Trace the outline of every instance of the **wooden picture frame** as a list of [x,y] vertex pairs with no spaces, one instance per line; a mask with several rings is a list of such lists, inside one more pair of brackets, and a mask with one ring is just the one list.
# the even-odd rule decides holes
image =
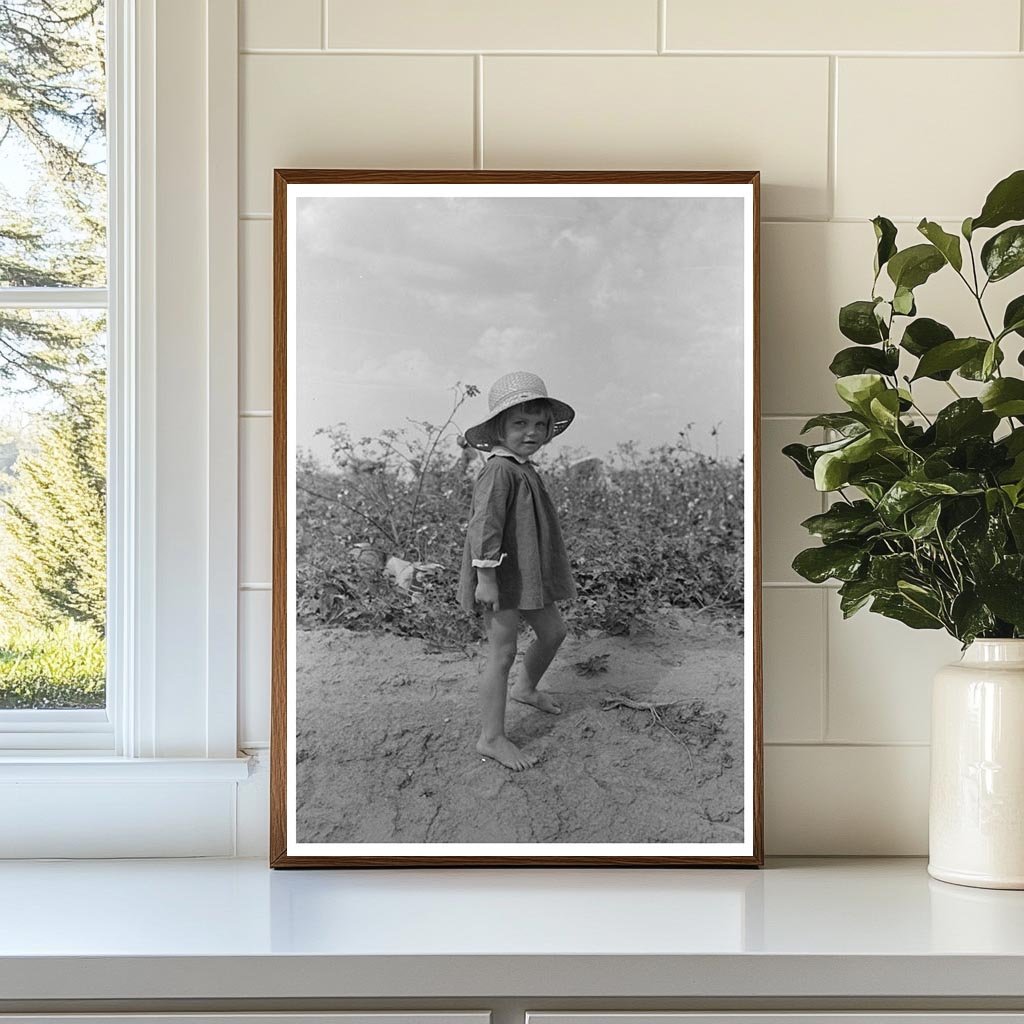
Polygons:
[[[761,866],[763,859],[759,374],[759,172],[417,171],[276,169],[274,207],[273,579],[270,865],[276,867],[520,866]],[[558,716],[510,702],[508,734],[538,765],[515,772],[472,747],[480,726],[474,691],[492,685],[483,622],[455,605],[459,547],[483,454],[466,445],[465,430],[490,416],[487,388],[505,370],[532,370],[579,413],[571,428],[529,464],[555,497],[579,599],[563,608],[570,634],[544,679],[564,706]]]

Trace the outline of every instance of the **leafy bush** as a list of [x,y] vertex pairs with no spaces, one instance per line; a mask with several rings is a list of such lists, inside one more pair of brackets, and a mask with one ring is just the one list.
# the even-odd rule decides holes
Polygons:
[[[301,454],[297,466],[297,598],[299,619],[310,625],[332,623],[358,630],[384,630],[448,646],[461,646],[479,637],[480,622],[458,607],[456,594],[473,483],[480,461],[472,450],[457,448],[454,415],[476,388],[456,384],[452,413],[441,427],[421,422],[371,438],[353,439],[342,424],[325,432],[332,444],[332,465],[326,468],[308,453]],[[743,610],[743,465],[692,451],[683,433],[675,443],[641,453],[632,443],[623,444],[607,464],[595,459],[596,472],[579,472],[570,451],[542,452],[536,461],[558,511],[580,597],[563,608],[568,626],[577,634],[596,628],[611,633],[629,633],[661,606]],[[426,573],[409,594],[381,572],[382,559],[393,556],[415,563],[436,563],[443,568],[435,575]]]
[[[824,426],[837,436],[819,445],[791,444],[783,450],[820,491],[838,494],[838,501],[802,524],[825,543],[797,554],[792,567],[812,582],[837,578],[844,618],[865,607],[919,629],[944,629],[966,645],[976,638],[1024,638],[1024,379],[1006,372],[1004,347],[1024,333],[1024,295],[1009,301],[995,330],[982,300],[988,287],[1024,268],[1024,224],[1002,225],[1024,219],[1024,170],[1019,170],[992,188],[979,215],[965,220],[960,231],[968,252],[965,260],[959,237],[924,219],[917,227],[927,242],[898,249],[896,227],[884,217],[875,217],[875,274],[871,298],[850,303],[839,311],[839,331],[855,345],[839,352],[830,365],[846,410],[812,417],[803,430]],[[975,299],[982,339],[917,314],[915,290],[948,265]],[[955,398],[931,419],[921,410],[913,385],[922,380],[942,381]],[[978,397],[962,397],[952,382],[954,371],[961,379],[984,384]],[[986,240],[977,259],[972,245],[979,231],[1001,229]],[[877,287],[884,267],[890,280],[884,296]]]
[[8,627],[0,630],[0,709],[25,708],[80,708],[103,707],[105,702],[105,645],[102,637],[88,625],[72,621],[67,621],[48,629]]

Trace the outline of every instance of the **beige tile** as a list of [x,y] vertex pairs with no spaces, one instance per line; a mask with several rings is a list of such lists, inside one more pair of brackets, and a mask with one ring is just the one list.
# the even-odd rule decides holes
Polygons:
[[268,417],[256,418],[242,418],[240,426],[239,538],[240,550],[239,576],[241,584],[267,584],[271,582],[272,502],[272,420]]
[[992,0],[984,5],[984,17],[972,5],[936,3],[932,0],[909,0],[896,6],[884,0],[867,0],[856,5],[829,4],[825,16],[817,0],[789,0],[769,5],[752,4],[747,0],[719,0],[715,3],[695,3],[691,0],[667,0],[666,19],[667,45],[669,49],[757,50],[906,51],[1017,51],[1019,14],[1017,0]]
[[270,735],[271,649],[271,617],[272,593],[268,590],[255,591],[240,591],[239,596],[239,726],[240,745],[268,743]]
[[791,569],[791,561],[799,551],[817,544],[816,540],[799,525],[803,520],[822,511],[822,499],[811,480],[801,475],[793,463],[780,452],[790,442],[814,443],[822,441],[822,432],[817,429],[800,438],[801,419],[762,419],[761,428],[762,507],[762,576],[765,583],[790,582],[806,582]]
[[921,747],[768,746],[765,751],[765,844],[768,855],[893,855],[918,856],[926,854],[929,771],[929,748]]
[[886,743],[928,742],[930,734],[930,694],[933,675],[942,666],[960,659],[960,643],[943,631],[913,630],[899,622],[863,609],[849,619],[843,620],[838,595],[831,594],[828,603],[828,719],[827,738],[831,741]]
[[329,45],[334,48],[443,49],[502,50],[551,50],[568,49],[657,50],[657,0],[561,0],[555,5],[546,0],[519,0],[514,4],[481,3],[477,0],[448,0],[440,12],[438,6],[417,0],[328,0]]
[[497,168],[588,168],[759,169],[762,173],[763,212],[770,216],[824,216],[827,212],[828,63],[826,58],[739,58],[627,57],[493,57],[483,61],[484,165]]
[[242,213],[271,212],[273,174],[274,167],[405,167],[438,168],[471,167],[473,163],[473,130],[474,82],[472,57],[244,55],[241,59],[240,77],[242,178]]
[[763,613],[764,734],[766,742],[813,742],[822,740],[822,706],[825,636],[825,600],[827,595],[822,588],[769,588],[762,592]]
[[240,225],[240,287],[239,406],[241,411],[266,411],[272,408],[273,347],[272,326],[273,293],[272,258],[272,223],[268,221],[243,221]]
[[[881,212],[892,218],[960,221],[979,212],[986,194],[997,181],[1020,166],[1024,142],[1024,61],[1017,59],[913,58],[901,59],[848,58],[838,60],[836,216],[869,217]],[[887,133],[888,113],[899,110],[900,130]]]
[[[762,226],[761,405],[765,415],[808,415],[842,408],[828,366],[838,350],[853,345],[838,332],[838,310],[851,301],[870,298],[875,240],[871,224],[865,223],[770,223]],[[916,290],[918,313],[944,323],[959,336],[987,336],[975,299],[950,267],[945,268]],[[956,397],[944,383],[923,380],[914,384],[914,395],[925,412],[935,412]],[[1012,278],[992,286],[984,299],[990,320],[1001,319],[1006,303],[1020,291]],[[913,224],[899,224],[898,244],[903,248],[925,241]],[[954,376],[953,384],[962,396],[976,394],[981,386]],[[1012,362],[1021,346],[1016,337],[1006,345],[1007,356]],[[909,355],[905,357],[900,373],[911,374],[917,362]],[[879,294],[891,295],[891,287],[885,274],[879,283]],[[893,338],[900,338],[907,321],[901,318]],[[943,228],[952,232],[958,227],[946,221]]]
[[239,17],[240,45],[244,48],[299,48],[320,49],[322,41],[321,34],[321,0],[288,0],[287,4],[278,0],[240,0]]

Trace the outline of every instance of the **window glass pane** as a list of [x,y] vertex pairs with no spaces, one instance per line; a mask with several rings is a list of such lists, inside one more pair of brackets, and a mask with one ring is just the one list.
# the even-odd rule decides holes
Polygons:
[[106,434],[105,315],[99,311],[53,311],[0,309],[0,709],[103,707],[105,703],[106,493]]
[[101,0],[0,0],[0,287],[76,287],[104,285],[106,278],[106,93],[104,39],[104,6]]

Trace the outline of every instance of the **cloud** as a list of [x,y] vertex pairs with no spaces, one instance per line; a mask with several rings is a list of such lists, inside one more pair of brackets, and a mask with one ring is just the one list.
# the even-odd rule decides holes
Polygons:
[[421,349],[403,348],[379,358],[363,358],[358,364],[344,369],[341,374],[346,383],[368,386],[403,388],[443,388],[452,384],[451,374],[426,352]]
[[523,366],[539,349],[542,342],[547,343],[552,339],[548,332],[540,332],[517,326],[500,328],[492,326],[485,330],[471,350],[471,354],[486,363],[497,366]]

